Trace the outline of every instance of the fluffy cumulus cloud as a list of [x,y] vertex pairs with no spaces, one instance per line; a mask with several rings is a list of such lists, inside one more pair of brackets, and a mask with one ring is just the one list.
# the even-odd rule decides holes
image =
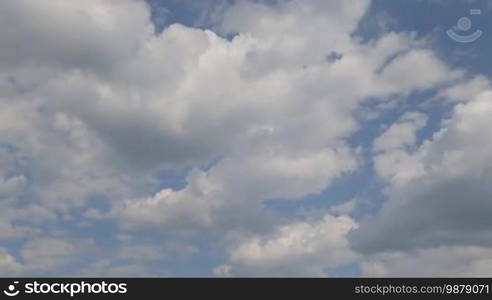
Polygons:
[[[490,253],[490,190],[492,151],[486,142],[492,138],[489,127],[492,110],[490,84],[485,76],[466,79],[465,72],[448,67],[424,40],[411,33],[387,31],[367,41],[354,33],[372,4],[368,0],[358,1],[234,1],[209,13],[214,25],[205,30],[175,23],[156,31],[151,20],[151,7],[146,1],[126,0],[53,1],[7,0],[0,3],[0,218],[0,274],[70,274],[67,265],[80,265],[81,273],[92,275],[141,275],[167,272],[146,269],[146,264],[174,257],[200,255],[200,248],[192,243],[199,236],[214,242],[226,255],[213,271],[218,275],[326,275],[333,268],[361,261],[365,273],[372,275],[408,274],[412,261],[424,264],[442,252],[469,264],[460,274],[487,272],[481,265]],[[384,193],[388,200],[376,215],[359,220],[347,216],[355,207],[353,201],[332,208],[330,213],[317,218],[301,218],[283,215],[267,206],[268,199],[303,202],[304,197],[318,195],[366,164],[362,151],[347,140],[362,128],[366,113],[376,119],[388,101],[400,102],[413,93],[439,89],[435,100],[456,105],[453,111],[433,136],[423,141],[419,134],[431,117],[420,111],[407,111],[372,143],[374,172],[387,184]],[[157,174],[171,169],[186,172],[183,187],[165,186]],[[114,243],[106,243],[95,231],[115,235]],[[446,265],[451,273],[458,268],[449,261],[437,261]]]
[[335,217],[327,214],[321,220],[313,221],[299,221],[286,224],[276,229],[270,236],[252,237],[242,242],[230,251],[230,264],[222,265],[215,269],[216,275],[223,276],[237,275],[298,276],[324,276],[329,269],[353,262],[357,258],[357,254],[350,249],[346,235],[358,226],[354,220],[346,216]]
[[[359,127],[353,114],[368,97],[377,98],[422,89],[454,79],[460,74],[449,69],[410,35],[389,34],[369,45],[362,44],[350,36],[368,7],[369,2],[361,2],[357,5],[336,3],[289,1],[278,7],[244,1],[227,8],[219,27],[219,32],[226,34],[240,32],[231,40],[226,40],[209,31],[201,31],[173,25],[151,40],[168,47],[167,36],[180,36],[184,47],[196,49],[184,59],[189,64],[187,70],[183,70],[182,79],[168,99],[151,103],[166,116],[161,131],[168,131],[170,140],[163,137],[163,143],[176,145],[177,156],[185,155],[187,151],[201,149],[199,154],[190,153],[185,161],[221,157],[209,171],[193,171],[188,178],[188,186],[182,190],[164,190],[150,198],[136,198],[116,206],[111,215],[123,215],[136,222],[172,225],[182,221],[207,226],[231,217],[221,211],[231,212],[230,205],[238,205],[246,210],[255,209],[259,201],[275,198],[295,199],[322,191],[335,179],[357,169],[357,154],[346,145],[345,139]],[[401,80],[399,73],[420,73],[419,60],[434,66],[424,79],[416,75],[414,80]],[[343,59],[333,62],[326,61],[330,53],[341,53]],[[167,152],[158,162],[174,155]],[[158,124],[152,124],[153,131]]]

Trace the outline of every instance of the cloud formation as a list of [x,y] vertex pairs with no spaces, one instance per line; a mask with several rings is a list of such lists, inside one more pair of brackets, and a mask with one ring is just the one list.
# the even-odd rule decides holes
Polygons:
[[[216,275],[324,275],[345,264],[361,262],[365,274],[399,274],[407,272],[406,265],[398,265],[394,257],[424,262],[441,251],[475,263],[486,259],[490,242],[490,168],[492,148],[482,141],[490,140],[491,93],[488,78],[478,76],[468,80],[465,72],[446,65],[425,40],[409,32],[385,32],[366,41],[356,31],[370,7],[371,1],[279,1],[273,4],[262,1],[235,1],[212,13],[214,26],[206,30],[173,23],[157,33],[151,20],[151,8],[145,1],[131,0],[47,1],[9,0],[0,2],[0,172],[0,240],[7,246],[0,248],[0,274],[71,273],[66,264],[81,263],[84,274],[153,274],[146,264],[182,254],[201,255],[193,240],[205,236],[226,254],[215,268]],[[284,214],[268,207],[268,200],[302,202],[307,197],[321,194],[342,179],[350,177],[368,163],[360,148],[349,141],[364,126],[367,119],[375,118],[413,93],[439,90],[434,100],[457,105],[433,136],[423,141],[419,134],[432,116],[420,111],[407,111],[372,142],[374,171],[386,185],[384,193],[388,200],[377,214],[358,220],[346,215],[355,209],[352,201],[332,208],[330,213],[314,219]],[[185,172],[184,187],[166,186],[157,175],[171,169]],[[94,232],[98,230],[115,239],[112,245],[98,242]],[[10,242],[19,242],[21,247],[10,247]],[[115,258],[103,253],[116,252]]]

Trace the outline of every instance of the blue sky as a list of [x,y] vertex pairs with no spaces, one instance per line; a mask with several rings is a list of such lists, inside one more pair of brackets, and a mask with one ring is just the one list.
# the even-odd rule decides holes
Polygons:
[[[5,16],[0,15],[0,35],[6,46],[0,64],[0,146],[0,275],[178,276],[490,276],[492,256],[490,188],[485,183],[492,178],[492,162],[489,126],[492,122],[491,94],[492,5],[490,1],[299,1],[230,1],[124,0],[118,3],[101,0],[85,5],[52,1],[33,6],[27,1],[1,3]],[[446,34],[464,16],[473,22],[465,36],[481,29],[483,35],[471,43],[459,43]],[[470,15],[470,9],[481,10],[481,15]]]

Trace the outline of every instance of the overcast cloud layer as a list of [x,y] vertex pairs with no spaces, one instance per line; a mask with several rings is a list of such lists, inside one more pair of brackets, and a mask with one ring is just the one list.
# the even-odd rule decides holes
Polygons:
[[[243,276],[247,275],[306,276],[329,276],[346,267],[358,269],[355,275],[378,276],[490,276],[492,269],[492,100],[492,88],[488,76],[447,62],[434,47],[432,36],[392,29],[390,18],[381,18],[377,34],[365,37],[359,26],[371,12],[370,0],[342,1],[305,0],[209,2],[201,8],[204,27],[165,22],[168,11],[161,7],[162,32],[157,26],[154,3],[136,0],[3,0],[0,9],[0,275],[190,275]],[[380,200],[362,195],[335,202],[328,192],[343,182],[348,189],[356,189],[355,177],[362,172],[369,173],[366,185],[377,180]],[[310,210],[303,205],[315,197],[324,207]],[[369,126],[375,129],[376,135],[357,140]],[[415,94],[421,97],[419,106],[410,104]],[[369,202],[372,210],[361,209]]]

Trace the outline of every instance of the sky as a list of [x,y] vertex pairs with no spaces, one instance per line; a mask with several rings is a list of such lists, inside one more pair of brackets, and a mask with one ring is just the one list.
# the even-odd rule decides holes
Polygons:
[[201,0],[99,0],[77,1],[51,0],[0,0],[0,248],[0,276],[176,276],[180,277],[305,276],[311,277],[486,276],[492,274],[492,69],[492,1],[483,0],[347,0]]

